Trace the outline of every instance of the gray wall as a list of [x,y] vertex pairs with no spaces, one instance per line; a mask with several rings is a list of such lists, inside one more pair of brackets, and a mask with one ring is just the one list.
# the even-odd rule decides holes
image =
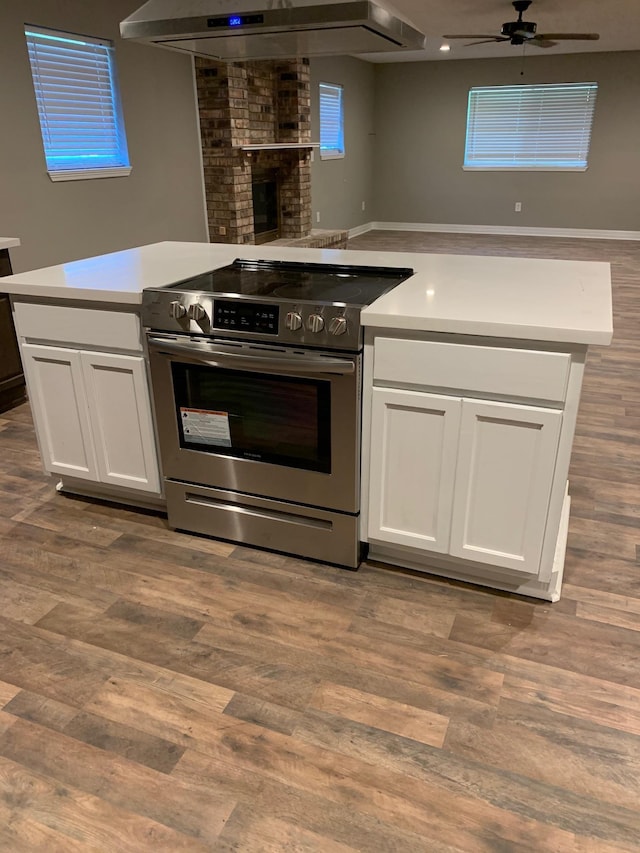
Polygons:
[[[345,143],[345,158],[321,161],[316,148],[312,168],[312,186],[313,228],[352,228],[372,220],[374,135],[374,79],[375,69],[373,65],[351,57],[333,57],[329,58],[313,58],[310,63],[312,116],[311,121],[312,141],[319,141],[319,100],[318,87],[320,82],[344,85]],[[317,222],[316,212],[320,212],[320,223]]]
[[[10,250],[15,272],[163,240],[207,241],[191,59],[169,51],[121,41],[117,24],[141,4],[134,0],[59,0],[25,0],[0,3],[0,178],[0,236],[20,237],[23,246]],[[125,177],[52,183],[47,174],[23,27],[26,23],[115,40],[118,72],[132,173]]]
[[[524,76],[520,76],[521,59],[477,60],[450,60],[376,66],[376,102],[375,195],[373,220],[424,223],[498,225],[622,230],[640,231],[640,52],[529,56],[524,59]],[[597,81],[599,88],[593,127],[588,171],[584,172],[466,172],[462,170],[468,89],[472,86],[566,82]],[[522,201],[522,213],[514,213],[514,202]]]

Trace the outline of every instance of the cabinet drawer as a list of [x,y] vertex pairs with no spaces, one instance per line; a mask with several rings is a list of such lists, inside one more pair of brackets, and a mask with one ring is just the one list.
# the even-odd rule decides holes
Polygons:
[[472,391],[491,395],[512,396],[552,401],[564,401],[571,359],[570,354],[506,348],[489,347],[430,341],[414,341],[386,338],[376,338],[374,353],[374,380],[396,383]]
[[20,337],[32,340],[57,342],[97,348],[122,349],[132,351],[142,351],[141,329],[139,317],[134,313],[19,302],[14,302],[14,312],[16,331]]

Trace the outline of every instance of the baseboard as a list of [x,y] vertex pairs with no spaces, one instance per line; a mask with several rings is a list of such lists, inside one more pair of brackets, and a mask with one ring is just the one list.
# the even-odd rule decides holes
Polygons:
[[356,237],[360,235],[368,232],[372,230],[377,223],[368,222],[364,224],[348,230],[348,235],[349,239]]
[[507,226],[472,225],[429,223],[391,222],[370,222],[349,232],[350,237],[374,230],[452,233],[528,236],[556,237],[640,241],[640,231],[558,228]]

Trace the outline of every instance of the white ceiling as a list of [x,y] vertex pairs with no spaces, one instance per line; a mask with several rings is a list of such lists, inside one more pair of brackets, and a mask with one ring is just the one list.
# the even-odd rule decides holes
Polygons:
[[[499,35],[503,22],[518,20],[510,0],[390,0],[399,14],[427,36],[426,50],[418,52],[370,54],[359,57],[374,62],[385,62],[517,57],[522,56],[523,48],[506,43],[466,46],[467,40],[450,40],[451,49],[447,54],[440,51],[444,33],[471,33]],[[564,41],[553,47],[544,49],[530,46],[525,49],[525,55],[549,55],[564,53],[640,50],[640,0],[534,0],[529,9],[523,16],[524,20],[536,22],[538,33],[553,32],[596,32],[601,35],[599,41]],[[382,5],[389,6],[385,0],[379,0]]]

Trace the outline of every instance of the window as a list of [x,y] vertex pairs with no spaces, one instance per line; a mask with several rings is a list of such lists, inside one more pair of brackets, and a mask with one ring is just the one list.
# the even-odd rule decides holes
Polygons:
[[592,125],[597,92],[597,83],[568,83],[563,84],[486,87],[472,88],[469,93],[464,169],[565,170],[586,170]]
[[320,83],[319,87],[320,95],[320,159],[341,158],[345,156],[344,131],[343,87],[339,85]]
[[113,45],[109,41],[27,26],[25,30],[48,172],[53,181],[61,180],[128,175],[130,170],[125,133],[117,87]]

